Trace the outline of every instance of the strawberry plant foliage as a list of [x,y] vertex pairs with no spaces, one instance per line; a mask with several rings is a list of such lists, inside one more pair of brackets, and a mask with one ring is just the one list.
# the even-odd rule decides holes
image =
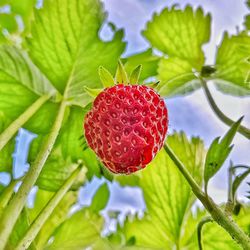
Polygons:
[[[117,59],[124,49],[125,44],[121,41],[122,37],[122,31],[116,32],[113,39],[105,43],[99,38],[98,33],[106,16],[99,1],[65,1],[63,4],[58,1],[45,1],[43,9],[35,11],[35,20],[32,25],[32,38],[27,39],[27,45],[29,54],[33,61],[29,58],[25,52],[20,51],[13,47],[2,46],[1,50],[0,93],[0,106],[6,115],[10,116],[10,123],[21,115],[26,109],[30,107],[41,94],[46,94],[50,95],[54,93],[58,96],[54,101],[59,101],[67,83],[67,90],[65,96],[70,103],[74,103],[83,107],[89,100],[84,90],[84,86],[96,87],[101,85],[100,81],[96,72],[100,64],[107,65],[111,71],[115,69]],[[62,131],[63,134],[57,142],[56,153],[52,152],[51,158],[55,166],[55,161],[56,157],[64,156],[65,162],[69,152],[73,153],[70,160],[74,161],[79,158],[84,158],[80,140],[83,115],[77,106],[72,106],[67,112],[64,121],[67,126]],[[35,116],[22,126],[33,132],[40,134],[33,144],[40,145],[43,140],[48,133],[52,125],[58,109],[59,105],[49,101],[33,114]],[[37,154],[38,147],[33,147],[29,156],[31,163]],[[97,62],[96,58],[97,54],[103,55]],[[8,67],[3,63],[8,61]],[[46,176],[50,176],[51,172],[50,170]],[[70,151],[64,147],[71,147]],[[64,176],[70,176],[66,172]],[[48,19],[52,12],[54,14]],[[68,117],[70,122],[66,123]],[[68,20],[66,23],[61,20]],[[69,8],[64,8],[66,4]],[[56,43],[56,49],[53,48]],[[69,162],[65,165],[69,166]]]
[[234,95],[241,96],[250,95],[250,63],[249,59],[250,55],[250,36],[245,32],[233,36],[229,36],[228,33],[224,33],[223,39],[217,51],[216,62],[216,67],[217,71],[215,75],[216,80],[216,84],[219,90]]
[[233,147],[231,144],[232,141],[243,118],[242,116],[237,122],[233,124],[224,137],[220,140],[220,137],[217,137],[212,143],[208,150],[207,156],[206,157],[204,173],[205,188],[207,188],[208,183],[209,179],[215,175],[219,170],[230,153]]
[[189,91],[194,89],[197,85],[189,85],[196,77],[193,72],[193,68],[199,71],[204,63],[204,54],[202,50],[202,45],[208,42],[210,37],[210,20],[211,18],[209,14],[205,15],[200,7],[195,11],[189,6],[182,10],[173,8],[171,9],[165,9],[158,15],[154,15],[153,19],[147,25],[146,30],[143,31],[143,34],[153,47],[159,50],[169,57],[168,59],[161,58],[159,64],[158,73],[159,79],[161,82],[159,86],[160,94],[165,95],[182,94],[187,92],[186,86],[188,85]]
[[125,68],[127,72],[132,72],[133,69],[138,65],[142,65],[142,70],[140,76],[139,82],[143,82],[142,81],[147,79],[148,78],[153,77],[157,75],[157,69],[159,61],[159,57],[153,54],[152,48],[149,49],[141,53],[135,54],[125,59],[124,58]]
[[[29,54],[33,60],[50,80],[59,91],[64,94],[71,104],[76,104],[77,106],[71,106],[67,117],[65,117],[65,123],[56,143],[55,147],[56,151],[52,153],[50,158],[54,159],[62,157],[65,161],[70,155],[70,160],[74,162],[79,159],[84,159],[87,153],[82,153],[81,141],[78,140],[82,134],[82,126],[83,114],[78,106],[83,107],[91,100],[85,92],[85,87],[89,87],[93,88],[101,86],[97,71],[100,64],[108,66],[111,71],[114,71],[117,59],[123,51],[125,44],[121,41],[122,37],[122,31],[117,31],[111,41],[104,42],[99,38],[98,33],[106,16],[103,12],[101,3],[98,1],[65,1],[62,3],[58,1],[45,1],[44,7],[40,10],[36,10],[35,21],[32,26],[32,38],[28,40],[28,44]],[[99,167],[96,162],[91,168],[95,167],[94,173],[99,172]],[[29,156],[32,161],[36,154],[36,150]],[[98,60],[96,60],[96,55],[101,55]],[[53,16],[52,20],[47,17]],[[64,6],[70,6],[66,9]],[[49,166],[45,169],[49,169]]]
[[84,1],[68,0],[58,1],[48,0],[44,2],[44,7],[40,10],[36,10],[35,15],[35,21],[32,25],[31,33],[33,38],[28,39],[28,47],[30,56],[53,84],[62,94],[65,90],[65,96],[73,103],[82,106],[86,105],[89,100],[88,96],[85,94],[84,87],[96,88],[100,86],[100,81],[96,73],[99,65],[107,65],[109,70],[113,71],[116,65],[116,61],[124,49],[125,45],[122,41],[123,33],[121,30],[117,31],[111,41],[105,42],[100,39],[98,34],[102,24],[106,20],[106,15],[103,11],[101,2],[97,0],[91,1],[90,0]]
[[[100,0],[44,0],[42,9],[32,9],[36,1],[20,0],[3,0],[0,4],[10,4],[11,14],[0,13],[0,31],[4,29],[9,31],[10,37],[0,32],[0,42],[5,44],[0,46],[0,171],[12,172],[12,155],[15,142],[14,137],[21,126],[37,134],[37,138],[32,142],[29,154],[29,163],[40,176],[33,178],[30,170],[26,176],[28,180],[31,175],[32,181],[28,182],[24,179],[16,195],[13,195],[15,180],[7,187],[0,186],[0,198],[5,197],[4,206],[0,208],[0,248],[4,247],[9,237],[7,247],[12,248],[25,241],[23,237],[35,223],[37,217],[45,208],[47,203],[63,185],[77,166],[83,164],[88,170],[86,175],[89,180],[94,176],[117,180],[121,184],[139,186],[143,192],[147,209],[142,219],[126,220],[123,228],[119,228],[118,233],[108,237],[101,237],[104,221],[99,213],[106,205],[109,199],[109,192],[107,184],[102,185],[96,193],[90,206],[70,215],[68,213],[77,200],[77,191],[84,181],[84,177],[80,174],[73,186],[48,218],[33,242],[29,249],[81,249],[85,248],[100,249],[167,249],[178,248],[193,249],[197,248],[196,225],[206,213],[199,210],[193,214],[191,208],[195,201],[191,188],[178,169],[168,151],[161,150],[148,167],[131,176],[114,176],[100,166],[100,162],[82,137],[82,122],[86,113],[92,108],[90,93],[94,96],[102,91],[98,71],[104,87],[112,87],[114,83],[112,76],[102,65],[114,73],[117,61],[124,51],[123,31],[113,29],[113,37],[108,41],[103,41],[99,33],[107,18]],[[145,86],[139,86],[142,80],[150,81],[156,78],[161,80],[160,84],[149,84],[158,89],[162,95],[171,96],[188,93],[200,87],[199,83],[203,76],[213,80],[221,91],[236,95],[249,95],[249,35],[245,32],[241,32],[234,36],[225,35],[217,51],[215,66],[205,66],[205,58],[202,47],[210,38],[211,17],[200,8],[194,10],[189,6],[182,10],[176,7],[164,9],[149,22],[143,34],[153,47],[146,51],[123,59],[125,68],[120,61],[115,81],[134,84],[124,87],[139,89],[142,93]],[[175,133],[168,138],[168,143],[173,149],[197,183],[199,189],[202,185],[203,166],[205,151],[203,143],[199,138],[188,139],[184,133]],[[209,149],[205,166],[205,183],[216,173],[230,151],[230,144],[239,124],[239,121],[219,143],[217,139]],[[205,249],[238,249],[236,243],[230,239],[229,235],[214,223],[204,226],[202,239]],[[39,187],[33,208],[26,209],[25,205],[27,194],[34,183]],[[247,232],[249,225],[249,215],[248,208],[240,209],[237,223]],[[150,133],[155,135],[158,146],[149,150],[155,154],[161,147],[164,142],[164,135],[159,141],[155,132],[163,129],[159,126]],[[249,171],[248,169],[240,175],[236,177],[232,187],[234,193]],[[24,32],[20,33],[15,19],[15,15],[21,15],[25,26]],[[13,32],[21,39],[17,47],[13,45]],[[141,66],[137,67],[130,76],[126,74],[125,69],[130,72],[139,64],[144,68],[140,77]],[[243,232],[238,228],[245,245],[250,246]],[[211,161],[219,163],[212,171],[208,166]],[[134,143],[131,137],[127,144]],[[86,138],[90,146],[94,143]],[[116,240],[122,235],[123,241]],[[124,157],[122,165],[129,157]],[[137,161],[134,165],[142,167]],[[155,49],[161,52],[155,55]],[[101,152],[96,152],[101,159]],[[8,230],[9,221],[12,228]],[[7,210],[3,208],[8,204]],[[119,89],[119,84],[114,87]],[[166,125],[163,132],[166,133]]]
[[[143,32],[143,34],[153,47],[162,52],[163,56],[158,57],[159,62],[157,68],[158,78],[161,82],[158,88],[161,94],[168,96],[182,95],[193,91],[200,87],[200,82],[197,78],[197,73],[201,72],[202,67],[206,60],[201,46],[210,41],[210,33],[211,19],[210,14],[205,15],[201,7],[194,11],[189,5],[183,10],[174,7],[171,9],[165,9],[159,14],[155,14],[151,21],[149,21],[146,28]],[[242,96],[249,95],[249,74],[250,70],[249,55],[249,34],[245,31],[230,37],[225,31],[223,39],[217,50],[217,54],[214,62],[216,73],[208,78],[214,80],[219,90],[223,92],[238,96]],[[147,60],[142,58],[141,63]]]
[[[189,186],[186,181],[181,175],[172,161],[163,149],[161,150],[152,163],[145,169],[139,173],[138,184],[142,189],[147,209],[145,217],[141,220],[137,220],[126,223],[124,231],[127,239],[134,235],[136,238],[136,244],[139,246],[148,246],[157,248],[170,249],[180,241],[184,225],[185,227],[186,214],[188,214],[194,201],[194,197]],[[190,142],[184,133],[178,134],[177,133],[168,137],[168,142],[185,164],[200,185],[202,181],[202,174],[205,151],[203,143],[199,138],[192,138]]]

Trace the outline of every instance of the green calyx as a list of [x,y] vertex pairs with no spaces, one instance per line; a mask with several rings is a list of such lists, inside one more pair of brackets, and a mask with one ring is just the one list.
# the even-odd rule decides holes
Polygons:
[[[102,83],[103,88],[106,88],[114,86],[117,84],[131,85],[135,85],[138,84],[142,67],[142,65],[138,65],[132,72],[129,77],[122,62],[119,59],[116,73],[114,78],[112,75],[107,69],[102,66],[99,67],[98,71],[100,79]],[[103,89],[101,88],[97,89],[93,89],[86,87],[84,87],[85,92],[94,99]]]

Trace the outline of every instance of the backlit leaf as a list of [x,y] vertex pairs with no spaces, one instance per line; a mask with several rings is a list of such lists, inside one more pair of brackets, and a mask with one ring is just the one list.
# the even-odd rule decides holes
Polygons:
[[109,199],[110,194],[109,189],[107,183],[105,183],[101,185],[96,192],[93,198],[92,197],[92,202],[90,208],[92,211],[97,213],[98,212],[105,208]]
[[47,250],[59,250],[63,249],[68,250],[72,249],[76,250],[80,250],[85,249],[92,246],[100,237],[100,231],[103,225],[103,218],[95,214],[88,209],[82,209],[74,214],[69,218],[55,231],[54,238],[53,242],[46,247]]
[[[62,200],[57,206],[51,215],[47,220],[40,231],[35,240],[36,247],[39,249],[43,249],[46,246],[47,242],[56,228],[67,219],[69,211],[71,207],[77,200],[77,193],[75,192],[69,191]],[[32,222],[44,207],[47,203],[54,193],[42,190],[39,189],[36,195],[33,208],[28,210],[29,217],[31,222]]]
[[[137,184],[142,188],[147,209],[146,214],[143,219],[136,219],[136,221],[128,222],[125,225],[125,235],[128,240],[133,235],[136,239],[136,246],[145,246],[154,248],[171,249],[178,243],[181,237],[182,227],[185,223],[186,217],[192,204],[193,204],[194,198],[190,187],[175,165],[164,150],[162,149],[151,163],[142,171]],[[189,141],[184,133],[179,134],[175,134],[168,137],[168,143],[188,169],[198,183],[201,183],[202,177],[202,170],[204,155],[204,146],[202,142],[199,138],[193,138]]]
[[215,82],[219,90],[229,94],[242,96],[246,95],[250,95],[250,40],[250,36],[246,33],[241,33],[238,35],[230,37],[227,33],[224,33],[224,36],[220,46],[218,47],[216,59],[216,69],[215,78],[218,78]]
[[166,8],[159,14],[155,14],[152,20],[147,25],[146,29],[143,34],[151,44],[155,48],[156,48],[166,54],[170,57],[176,57],[183,59],[187,61],[194,67],[198,69],[201,67],[204,62],[204,55],[201,46],[205,43],[209,41],[210,35],[210,23],[211,19],[210,15],[204,15],[202,8],[198,8],[195,12],[189,5],[184,10],[180,10],[175,8],[174,7],[170,9]]
[[200,87],[196,78],[195,73],[200,71],[204,63],[205,59],[202,49],[202,45],[209,41],[210,33],[211,18],[209,14],[205,15],[203,11],[200,7],[195,11],[188,5],[183,11],[174,7],[170,9],[166,8],[159,14],[155,14],[152,20],[147,25],[146,30],[142,33],[149,41],[153,47],[161,51],[164,55],[160,60],[158,71],[158,76],[160,83],[158,89],[162,95],[170,96],[189,93]]
[[82,106],[86,105],[90,100],[84,91],[84,87],[97,88],[102,87],[98,75],[98,68],[101,64],[113,72],[116,66],[117,61],[124,49],[125,44],[121,41],[123,36],[122,31],[117,31],[111,41],[105,42],[99,38],[99,32],[102,24],[105,20],[105,15],[102,9],[102,3],[98,0],[62,0],[45,0],[42,9],[35,11],[35,20],[32,25],[32,37],[28,41],[29,53],[33,60],[52,82],[57,89],[62,93],[66,90],[65,96],[70,99],[72,103]]
[[172,57],[167,59],[161,59],[159,64],[158,73],[160,82],[158,87],[159,93],[163,96],[173,96],[181,94],[186,94],[191,92],[200,87],[200,84],[193,71],[192,65],[188,61],[181,59],[177,57]]
[[125,68],[127,72],[132,72],[132,70],[140,64],[142,65],[142,69],[139,80],[139,83],[143,83],[141,81],[146,79],[157,75],[157,68],[159,60],[159,57],[154,55],[153,54],[152,49],[149,49],[145,51],[131,56],[127,58],[126,57]]

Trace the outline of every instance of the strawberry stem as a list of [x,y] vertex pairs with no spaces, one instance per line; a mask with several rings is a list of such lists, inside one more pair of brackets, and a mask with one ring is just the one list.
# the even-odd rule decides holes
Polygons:
[[50,153],[52,149],[61,127],[66,107],[66,101],[62,100],[57,116],[50,132],[48,136],[44,141],[38,154],[35,160],[31,166],[28,172],[24,178],[23,182],[15,196],[12,199],[6,208],[3,212],[2,217],[0,223],[0,249],[4,249],[13,228],[22,210],[25,205],[29,192],[36,181]]
[[1,215],[4,208],[6,207],[10,200],[14,192],[14,189],[16,185],[20,179],[16,180],[12,180],[8,186],[6,187],[5,188],[1,194],[0,207],[0,218],[1,220]]
[[[235,122],[225,115],[219,108],[215,102],[207,85],[207,83],[205,79],[201,77],[199,77],[200,80],[204,91],[208,101],[212,109],[219,119],[227,125],[230,126]],[[237,131],[248,139],[250,139],[250,129],[241,125],[240,125]]]
[[215,204],[215,203],[209,195],[205,194],[183,164],[168,145],[169,144],[164,144],[164,148],[166,152],[178,168],[191,187],[193,192],[196,196],[199,199],[206,209],[210,214],[214,221],[215,221],[228,232],[235,241],[243,247],[243,249],[250,249],[250,239],[240,227],[233,221],[231,217],[227,216],[219,206]]
[[79,164],[77,168],[65,182],[62,186],[54,195],[40,213],[29,228],[25,235],[24,236],[19,242],[15,250],[28,249],[30,245],[35,238],[46,221],[52,213],[53,211],[73,184],[76,179],[78,176],[81,170],[82,164]]

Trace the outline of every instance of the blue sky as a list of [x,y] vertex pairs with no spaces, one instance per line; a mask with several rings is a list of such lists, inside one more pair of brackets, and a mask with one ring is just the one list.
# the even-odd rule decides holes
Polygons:
[[[124,55],[129,55],[144,50],[149,46],[147,42],[141,35],[140,31],[145,27],[146,23],[154,12],[159,12],[165,7],[178,3],[182,9],[188,3],[196,7],[200,5],[204,8],[205,12],[211,12],[213,17],[211,42],[204,46],[208,63],[213,63],[216,47],[220,41],[224,30],[229,31],[232,35],[236,30],[236,26],[242,28],[243,17],[248,12],[243,0],[221,0],[217,1],[205,0],[186,1],[186,0],[177,1],[149,0],[104,0],[105,8],[108,12],[108,21],[114,22],[119,28],[125,28],[125,39],[128,43],[127,49]],[[227,128],[212,112],[204,96],[203,92],[200,90],[188,96],[166,99],[170,118],[170,132],[174,130],[184,130],[189,136],[198,135],[205,140],[207,147],[215,137],[222,135],[226,132]],[[229,117],[236,119],[245,114],[244,124],[250,128],[250,98],[237,98],[227,95],[222,94],[215,89],[211,83],[211,90],[218,105]],[[111,198],[108,205],[108,209],[117,209],[121,208],[127,211],[136,208],[144,209],[141,191],[128,188],[122,191],[118,185],[114,184],[112,188]],[[240,135],[237,135],[234,142],[235,148],[229,158],[236,163],[249,164],[250,160],[250,142]],[[217,201],[221,201],[225,200],[227,171],[228,161],[211,182],[209,188],[211,194]],[[15,155],[15,169],[27,169],[26,156],[25,152],[31,139],[24,130],[22,131]],[[88,204],[92,195],[98,186],[100,181],[96,179],[85,189],[81,191],[81,204]],[[246,186],[242,185],[239,193],[242,198],[245,193]],[[108,37],[109,32],[104,24],[104,28],[101,34]],[[0,179],[6,180],[6,177]]]

